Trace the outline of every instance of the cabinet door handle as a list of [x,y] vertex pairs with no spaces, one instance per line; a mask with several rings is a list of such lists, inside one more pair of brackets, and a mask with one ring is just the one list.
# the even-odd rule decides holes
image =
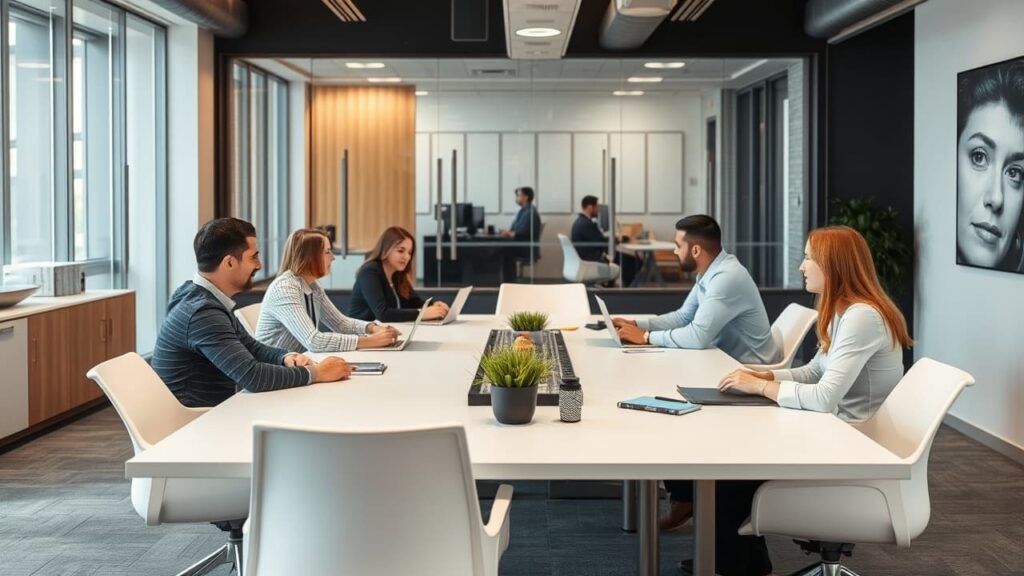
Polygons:
[[32,338],[32,346],[31,363],[36,365],[38,354],[38,338]]
[[108,340],[112,340],[113,338],[113,321],[112,317],[108,317],[107,320],[107,336]]
[[0,327],[0,335],[9,334],[9,333],[13,333],[15,328],[13,325],[10,325],[6,326]]

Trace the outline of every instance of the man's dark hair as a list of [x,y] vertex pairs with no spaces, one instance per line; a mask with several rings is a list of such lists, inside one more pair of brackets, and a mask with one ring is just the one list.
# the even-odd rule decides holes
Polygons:
[[676,230],[685,232],[687,243],[699,245],[711,254],[716,255],[722,250],[721,239],[721,230],[719,224],[712,217],[705,215],[691,215],[678,220],[675,226]]
[[211,220],[202,226],[194,238],[194,249],[198,268],[200,272],[212,272],[216,270],[225,256],[230,255],[240,259],[242,254],[248,247],[247,237],[256,237],[256,231],[253,225],[246,221],[229,217]]
[[532,203],[534,199],[534,191],[531,187],[525,186],[516,189],[516,192],[521,192],[528,200],[528,201]]
[[589,207],[597,205],[599,201],[598,198],[592,195],[587,195],[582,198],[581,203],[581,208],[585,209]]

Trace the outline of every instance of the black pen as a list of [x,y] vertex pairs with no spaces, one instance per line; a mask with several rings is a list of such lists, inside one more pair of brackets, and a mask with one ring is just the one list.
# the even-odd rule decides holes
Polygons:
[[690,403],[684,399],[678,399],[659,396],[657,396],[653,397],[657,400],[682,403]]

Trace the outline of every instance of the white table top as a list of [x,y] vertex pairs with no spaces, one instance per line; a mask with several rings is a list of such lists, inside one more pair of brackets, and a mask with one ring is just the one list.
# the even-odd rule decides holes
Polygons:
[[909,478],[910,466],[833,415],[769,407],[707,407],[681,417],[616,408],[617,401],[641,395],[676,396],[675,385],[712,386],[739,364],[719,350],[667,350],[656,353],[623,354],[605,331],[580,330],[564,333],[576,373],[580,377],[585,396],[581,423],[560,423],[557,407],[538,407],[532,424],[509,427],[495,422],[490,406],[467,406],[467,392],[489,329],[501,325],[496,317],[464,315],[449,326],[420,326],[415,338],[403,352],[356,351],[343,354],[346,359],[385,361],[390,367],[383,376],[355,376],[351,380],[268,393],[239,393],[126,463],[127,477],[189,477],[248,478],[251,466],[251,425],[255,421],[344,429],[370,429],[455,422],[465,426],[475,476],[480,479],[776,479]]
[[676,249],[676,245],[672,242],[660,240],[653,240],[645,243],[631,242],[618,244],[617,249],[633,251],[673,251]]

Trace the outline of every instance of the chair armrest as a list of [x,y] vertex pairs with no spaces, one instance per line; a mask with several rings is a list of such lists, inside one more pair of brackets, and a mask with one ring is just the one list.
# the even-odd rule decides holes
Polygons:
[[508,524],[508,518],[513,490],[513,486],[506,484],[501,484],[497,491],[491,509],[488,523],[484,528],[486,534],[491,537],[497,537],[502,531],[507,530]]

